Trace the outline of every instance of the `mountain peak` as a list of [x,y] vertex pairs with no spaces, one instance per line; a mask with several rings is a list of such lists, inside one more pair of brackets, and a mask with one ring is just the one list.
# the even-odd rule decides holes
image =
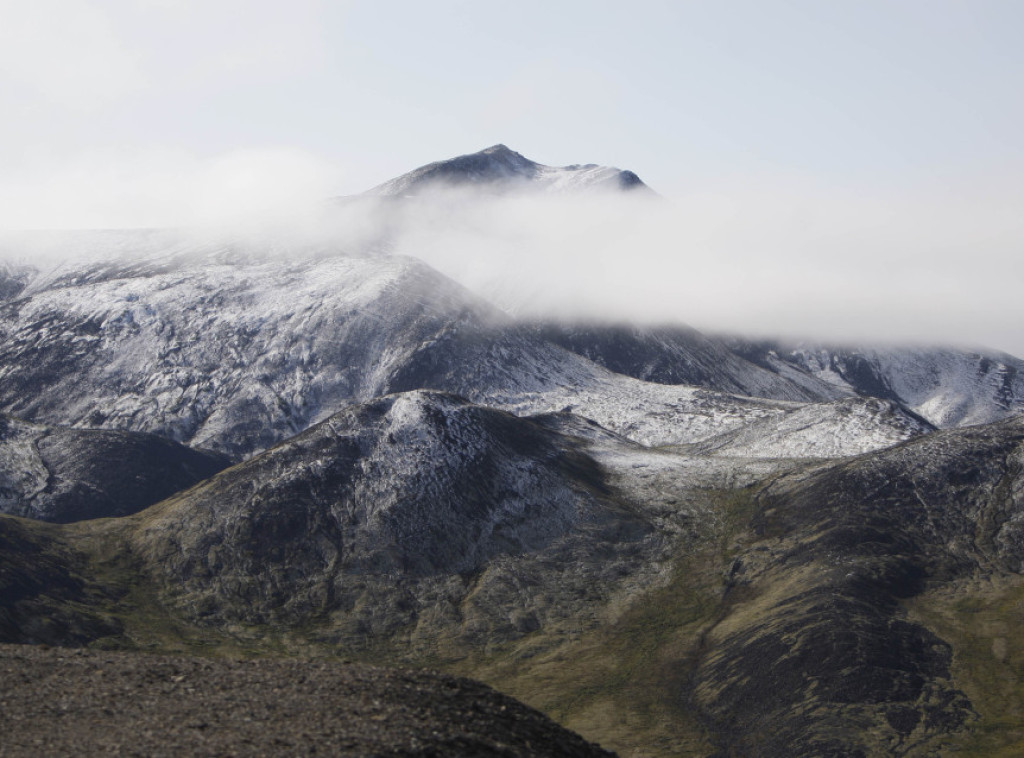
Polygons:
[[634,172],[591,164],[575,164],[559,167],[547,166],[531,160],[502,143],[498,143],[479,151],[428,164],[371,189],[365,194],[372,196],[417,196],[426,188],[470,186],[494,192],[521,190],[541,190],[558,194],[597,190],[627,191],[641,188],[649,190]]
[[480,151],[481,154],[491,155],[500,154],[509,154],[520,155],[501,143],[499,143]]

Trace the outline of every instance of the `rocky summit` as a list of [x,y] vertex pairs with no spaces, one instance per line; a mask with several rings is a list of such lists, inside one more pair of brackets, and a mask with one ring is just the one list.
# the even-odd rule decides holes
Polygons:
[[[418,259],[391,254],[387,230],[343,239],[205,239],[170,231],[69,233],[53,239],[89,252],[46,269],[15,262],[0,268],[0,635],[2,664],[0,754],[90,751],[217,754],[541,755],[708,756],[1010,756],[1024,752],[1024,447],[1019,358],[985,350],[792,344],[704,334],[688,328],[516,319]],[[483,191],[489,201],[601,191],[603,203],[646,188],[632,173],[594,165],[544,166],[500,145],[414,170],[363,195],[330,204],[326,213],[406,224],[402,212],[437,190],[451,203]]]

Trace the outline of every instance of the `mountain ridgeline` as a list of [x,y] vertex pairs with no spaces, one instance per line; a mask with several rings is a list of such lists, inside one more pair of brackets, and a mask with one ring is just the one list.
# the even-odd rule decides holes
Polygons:
[[506,193],[518,191],[567,193],[603,191],[608,192],[639,192],[654,195],[653,191],[633,172],[593,164],[553,167],[534,162],[500,143],[479,152],[429,164],[373,188],[364,194],[375,197],[411,197],[440,188],[463,188],[468,185],[475,191]]
[[[1022,361],[991,351],[791,345],[702,334],[687,327],[516,320],[417,259],[367,247],[198,241],[172,231],[77,234],[96,253],[43,270],[11,264],[0,272],[0,641],[224,657],[327,658],[431,668],[481,679],[623,756],[1017,755],[1024,749],[1024,433]],[[500,145],[415,170],[345,203],[398,205],[441,188],[489,194],[625,193],[658,199],[632,172],[591,165],[546,167]],[[476,732],[444,737],[453,754],[529,755],[531,734],[550,734],[581,755],[601,752],[509,701],[502,745]],[[443,715],[444,682],[415,680]],[[354,678],[380,699],[377,682],[414,676],[365,673]],[[13,655],[28,682],[43,661]],[[400,718],[379,744],[405,744]],[[489,719],[499,712],[495,694],[483,694]],[[198,672],[194,657],[172,663]],[[352,677],[304,669],[302,676]]]

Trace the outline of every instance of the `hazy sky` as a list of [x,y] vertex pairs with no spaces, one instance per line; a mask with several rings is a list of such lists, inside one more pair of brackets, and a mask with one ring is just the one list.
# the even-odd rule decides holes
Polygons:
[[[1024,352],[1016,295],[1022,279],[1024,172],[1024,3],[972,0],[632,2],[341,1],[181,0],[0,0],[0,228],[120,227],[193,223],[243,211],[308,203],[326,196],[357,192],[416,166],[501,142],[544,164],[592,162],[632,169],[675,204],[690,223],[669,225],[680,237],[653,244],[643,266],[716,263],[695,278],[722,276],[726,264],[753,281],[767,262],[800,284],[788,306],[799,324],[811,302],[841,300],[844,271],[865,279],[895,279],[937,310],[931,315],[914,299],[914,319],[960,324],[956,337]],[[896,295],[877,295],[874,308],[911,308]],[[850,302],[826,320],[833,324],[856,315]],[[741,302],[757,292],[752,289],[718,293]]]

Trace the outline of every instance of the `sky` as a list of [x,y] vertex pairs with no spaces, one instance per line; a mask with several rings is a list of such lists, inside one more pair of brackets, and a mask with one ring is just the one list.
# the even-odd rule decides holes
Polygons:
[[[670,202],[674,218],[660,218],[643,238],[605,235],[630,252],[634,285],[613,315],[641,305],[644,317],[735,329],[749,323],[768,331],[846,335],[845,324],[859,320],[872,338],[886,335],[981,343],[1024,354],[1017,290],[1024,279],[1024,204],[1024,45],[1024,3],[983,0],[863,0],[844,2],[764,0],[580,2],[290,0],[0,0],[0,229],[145,227],[188,224],[301,207],[335,195],[356,193],[422,164],[502,143],[545,164],[598,163],[632,170]],[[600,270],[582,278],[596,304],[622,294]],[[537,224],[537,247],[553,252],[546,222]],[[593,233],[583,228],[572,244],[593,243]],[[574,213],[574,223],[587,227],[586,214]],[[657,296],[643,290],[657,278]]]

